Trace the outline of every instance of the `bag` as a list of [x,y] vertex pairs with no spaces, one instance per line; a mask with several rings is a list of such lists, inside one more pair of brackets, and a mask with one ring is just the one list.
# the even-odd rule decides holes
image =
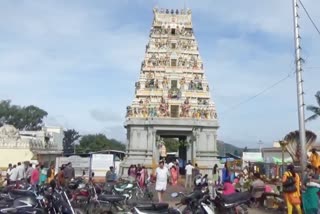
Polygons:
[[288,197],[287,195],[289,202],[293,205],[299,205],[301,204],[301,200],[298,194],[296,193],[292,194],[288,194]]
[[292,193],[297,191],[295,179],[290,172],[288,172],[289,176],[287,176],[287,178],[285,182],[283,182],[283,192],[286,193]]

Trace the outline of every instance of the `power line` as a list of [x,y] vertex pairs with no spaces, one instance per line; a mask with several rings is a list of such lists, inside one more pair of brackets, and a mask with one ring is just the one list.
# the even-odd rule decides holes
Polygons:
[[318,33],[320,36],[320,31],[316,24],[315,23],[307,10],[301,0],[299,0],[299,1],[305,12],[311,22],[315,29]]
[[236,109],[238,107],[249,102],[254,99],[268,91],[275,87],[289,78],[294,74],[295,74],[295,70],[294,72],[290,72],[288,75],[281,79],[277,81],[268,87],[267,87],[258,93],[248,98],[241,102],[231,107],[225,111],[220,114],[223,115],[224,115],[229,112]]

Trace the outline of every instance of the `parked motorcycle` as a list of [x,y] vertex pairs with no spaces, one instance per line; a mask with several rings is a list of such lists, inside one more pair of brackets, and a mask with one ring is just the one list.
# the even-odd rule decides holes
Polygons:
[[172,208],[169,207],[169,204],[165,203],[155,203],[141,204],[142,203],[138,204],[132,209],[132,213],[137,214],[179,214],[181,213],[178,209]]
[[181,192],[179,193],[172,193],[170,196],[174,198],[181,197],[180,202],[175,205],[179,208],[183,206],[184,206],[184,209],[180,212],[183,214],[214,214],[213,210],[209,206],[211,202],[210,203],[210,198],[207,191],[203,191],[197,190],[187,195]]
[[213,188],[213,199],[212,201],[216,211],[219,213],[234,214],[234,213],[239,214],[246,214],[248,213],[248,209],[250,205],[251,201],[251,196],[250,192],[237,192],[233,194],[225,196],[222,193],[222,192],[215,188]]
[[45,213],[45,207],[44,198],[40,193],[39,195],[39,190],[27,189],[29,190],[14,189],[10,189],[7,194],[7,197],[3,199],[0,203],[0,213]]

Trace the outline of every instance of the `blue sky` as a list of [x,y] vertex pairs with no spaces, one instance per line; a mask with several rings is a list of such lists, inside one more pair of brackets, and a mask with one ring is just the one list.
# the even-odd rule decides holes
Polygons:
[[[67,128],[75,128],[84,134],[100,132],[120,140],[125,140],[125,131],[123,127],[126,106],[130,104],[134,95],[134,83],[138,78],[140,66],[142,61],[153,17],[152,9],[156,4],[160,7],[178,9],[183,8],[183,1],[165,0],[107,0],[81,1],[77,0],[61,1],[17,1],[13,0],[0,2],[0,99],[11,99],[13,103],[21,105],[36,105],[46,110],[50,114],[45,123],[49,125],[61,125]],[[261,91],[294,71],[292,20],[292,9],[291,0],[276,0],[262,1],[246,0],[242,1],[188,0],[185,5],[192,9],[194,30],[199,44],[200,53],[204,61],[205,71],[211,87],[212,97],[216,104],[221,127],[218,133],[220,139],[239,146],[256,147],[259,140],[263,142],[264,146],[271,145],[272,141],[282,139],[289,131],[298,129],[295,79],[294,75],[273,89],[242,105],[234,106]],[[315,104],[314,95],[319,89],[320,69],[320,38],[301,9],[301,21],[303,56],[306,60],[304,77],[305,81],[306,104]],[[316,0],[303,0],[305,5],[316,22],[320,27],[320,2]],[[319,134],[319,120],[306,124],[308,128]]]

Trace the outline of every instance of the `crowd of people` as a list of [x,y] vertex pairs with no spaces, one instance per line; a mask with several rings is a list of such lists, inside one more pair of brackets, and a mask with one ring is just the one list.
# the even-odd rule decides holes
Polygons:
[[25,163],[18,162],[17,165],[9,163],[6,173],[6,179],[7,185],[14,184],[20,182],[25,181],[33,186],[42,185],[46,183],[50,183],[52,180],[56,180],[58,184],[63,186],[70,182],[75,176],[75,172],[73,167],[71,163],[66,164],[61,166],[59,172],[55,173],[55,165],[51,164],[49,168],[45,168],[45,166],[40,164],[33,165],[33,164],[25,162]]

